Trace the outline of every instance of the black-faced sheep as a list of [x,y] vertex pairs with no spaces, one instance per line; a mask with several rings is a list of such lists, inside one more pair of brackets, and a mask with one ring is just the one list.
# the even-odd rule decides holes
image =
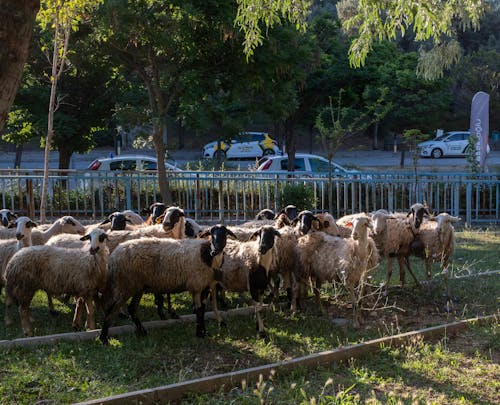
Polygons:
[[272,220],[275,218],[275,214],[273,210],[269,209],[262,209],[262,210],[258,212],[255,218],[255,220],[259,221],[262,220]]
[[[86,328],[95,330],[94,300],[99,291],[103,290],[105,284],[109,252],[106,245],[107,235],[102,229],[94,229],[91,233],[83,236],[81,240],[90,240],[90,248],[81,250],[60,248],[46,245],[28,247],[20,250],[10,260],[6,269],[6,291],[19,308],[22,326],[25,336],[33,336],[30,312],[30,305],[36,290],[43,290],[50,294],[56,295],[67,294],[83,298],[87,311]],[[76,322],[74,317],[73,327],[77,327]],[[76,308],[75,315],[80,310]]]
[[237,242],[229,241],[226,248],[226,255],[221,269],[222,273],[221,285],[227,290],[237,292],[242,292],[249,291],[255,305],[256,316],[257,320],[257,331],[262,338],[265,335],[264,326],[261,313],[263,308],[262,300],[264,292],[268,285],[270,276],[270,271],[276,258],[275,238],[282,236],[274,227],[265,225],[254,233],[248,242]]
[[156,203],[151,204],[149,208],[142,210],[144,214],[148,215],[146,222],[147,225],[152,225],[157,223],[157,219],[165,212],[167,208],[165,204],[160,202],[156,202]]
[[[363,290],[368,276],[378,266],[379,256],[375,243],[369,236],[369,231],[372,227],[371,220],[367,217],[359,217],[353,220],[353,228],[351,237],[347,239],[331,236],[322,232],[313,232],[299,238],[297,245],[297,250],[301,265],[298,281],[305,284],[310,276],[313,284],[317,301],[319,304],[319,289],[324,282],[339,282],[343,284],[350,294],[353,308],[353,320],[355,326],[359,325],[359,314],[358,307],[363,296]],[[294,289],[294,296],[299,285],[298,283]],[[292,311],[296,307],[294,301]]]
[[0,211],[1,225],[7,228],[14,226],[14,223],[17,217],[17,214],[13,211],[9,209],[1,209]]
[[210,228],[210,241],[199,239],[185,239],[179,240],[150,238],[125,242],[116,248],[110,257],[108,279],[104,298],[105,317],[100,337],[101,341],[107,344],[109,327],[116,313],[127,300],[133,297],[128,307],[129,313],[136,326],[136,332],[141,335],[147,333],[137,315],[137,309],[143,294],[147,292],[158,293],[176,293],[186,291],[193,293],[196,315],[196,335],[202,337],[206,334],[204,321],[205,305],[204,300],[210,288],[214,288],[219,276],[223,260],[223,252],[226,245],[228,232],[226,227],[219,225]]

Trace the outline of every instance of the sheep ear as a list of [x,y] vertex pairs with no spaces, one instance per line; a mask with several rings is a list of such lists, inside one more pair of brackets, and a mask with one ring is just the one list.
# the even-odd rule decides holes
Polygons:
[[207,230],[202,231],[199,233],[198,233],[196,237],[202,239],[200,238],[205,238],[209,236],[210,234],[210,229],[205,229]]
[[297,226],[296,225],[299,221],[300,220],[299,217],[296,217],[295,219],[291,221],[291,225],[293,226]]
[[349,228],[353,227],[353,223],[351,222],[349,222],[344,225],[347,227],[351,227]]
[[227,232],[227,234],[237,240],[238,240],[237,236],[230,230],[226,228]]
[[247,240],[251,241],[249,240],[255,240],[259,237],[261,232],[260,229],[256,231],[249,237],[250,238]]
[[274,231],[275,236],[282,238],[281,237],[281,233],[277,230]]
[[26,224],[29,228],[33,227],[37,227],[38,225],[38,224],[32,221],[30,221]]
[[106,218],[105,220],[100,223],[100,225],[103,225],[111,222],[111,219],[110,218]]
[[90,235],[88,234],[83,236],[80,238],[81,241],[90,240]]
[[125,221],[131,223],[132,223],[131,219],[127,218],[126,219]]
[[66,218],[65,222],[68,224],[75,226],[76,224],[73,220],[72,218]]

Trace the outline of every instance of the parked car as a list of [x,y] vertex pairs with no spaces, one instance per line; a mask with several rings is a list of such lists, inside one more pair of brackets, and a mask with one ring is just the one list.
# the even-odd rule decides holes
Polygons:
[[278,146],[276,141],[271,138],[268,133],[262,132],[243,132],[236,138],[231,140],[230,142],[218,141],[211,142],[205,145],[202,150],[203,158],[216,159],[247,158],[259,158],[263,156],[276,155],[281,154],[281,151]]
[[[435,138],[435,139],[423,142],[417,145],[419,149],[421,157],[425,157],[440,158],[446,156],[466,156],[469,144],[470,131],[452,131],[450,132],[446,132],[442,135]],[[491,152],[488,144],[487,153]]]
[[[87,170],[110,171],[132,171],[137,170],[142,171],[153,170],[157,170],[157,160],[155,157],[144,155],[118,155],[118,156],[107,158],[99,158],[94,160],[87,168]],[[183,171],[170,163],[165,162],[166,170],[169,171]]]
[[[328,159],[318,155],[301,153],[295,153],[295,167],[294,176],[303,177],[323,177],[328,176],[329,170],[329,164]],[[262,172],[285,173],[289,176],[288,165],[288,155],[282,155],[280,156],[267,156],[259,160],[257,171]],[[361,173],[356,170],[350,170],[332,161],[331,163],[332,171],[332,175],[337,176],[350,176]]]

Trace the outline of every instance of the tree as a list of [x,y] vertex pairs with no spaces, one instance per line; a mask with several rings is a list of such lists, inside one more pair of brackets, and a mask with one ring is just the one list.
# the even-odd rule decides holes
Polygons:
[[45,211],[47,195],[49,155],[54,131],[54,114],[60,101],[56,98],[58,82],[64,71],[69,47],[69,41],[71,32],[77,29],[79,21],[94,7],[102,0],[45,0],[43,6],[38,15],[38,20],[43,28],[52,27],[54,31],[53,41],[46,45],[48,49],[52,48],[51,61],[52,69],[50,78],[51,86],[50,96],[48,109],[47,132],[45,143],[44,164],[44,174],[40,206],[40,221],[45,223]]
[[33,123],[33,118],[29,112],[25,109],[19,108],[14,108],[9,113],[6,125],[6,131],[2,136],[2,140],[16,144],[16,153],[14,165],[15,168],[19,168],[21,163],[21,159],[23,147],[23,144],[27,142],[37,134],[35,127]]
[[32,35],[36,17],[40,7],[40,0],[0,0],[0,131],[2,130],[7,119],[7,116],[16,94],[22,77],[24,65],[28,58]]

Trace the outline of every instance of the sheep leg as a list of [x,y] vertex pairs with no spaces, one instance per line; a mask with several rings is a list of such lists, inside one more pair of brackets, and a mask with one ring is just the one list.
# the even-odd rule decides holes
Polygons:
[[31,313],[29,304],[23,303],[19,305],[19,313],[20,315],[22,328],[25,335],[26,336],[31,337],[33,336],[33,332],[31,322]]
[[10,308],[12,305],[12,301],[13,301],[10,295],[8,294],[7,293],[7,289],[5,292],[5,325],[8,326],[12,325],[13,322],[11,318],[10,317]]
[[75,307],[73,319],[72,326],[74,330],[78,330],[80,329],[81,319],[83,308],[84,302],[82,297],[78,297],[77,299],[75,296]]
[[357,329],[360,325],[359,315],[358,306],[359,294],[356,294],[355,289],[354,287],[348,287],[351,298],[353,313],[353,326]]
[[52,300],[52,295],[48,293],[46,293],[47,297],[47,301],[49,309],[49,313],[53,316],[57,316],[58,314],[58,312],[54,309],[53,298]]
[[266,333],[265,333],[263,320],[262,313],[263,309],[262,294],[259,294],[259,298],[258,301],[254,301],[256,318],[256,323],[258,334],[260,338],[264,338],[266,337]]
[[[155,303],[157,306],[157,311],[159,315],[160,319],[164,320],[168,318],[165,314],[164,309],[164,298],[162,294],[155,294]],[[171,300],[171,294],[167,292],[167,311],[171,318],[172,319],[179,319],[179,315],[173,310]]]
[[86,330],[92,330],[96,329],[95,316],[95,308],[93,299],[92,294],[84,299],[86,310],[86,321],[85,326]]
[[402,256],[398,255],[397,258],[399,271],[400,281],[401,288],[404,288],[406,284],[406,275],[405,268],[404,259]]
[[403,260],[403,264],[405,265],[413,279],[415,283],[418,287],[421,287],[420,281],[418,279],[415,275],[411,267],[409,258],[408,256],[404,256]]
[[219,284],[217,282],[215,283],[210,288],[210,293],[211,299],[212,309],[217,320],[220,326],[226,326],[226,324],[222,318],[219,311],[218,312],[217,297],[216,291]]
[[391,256],[387,256],[387,276],[385,286],[385,292],[387,295],[387,292],[392,275],[393,269],[393,259]]
[[143,326],[140,320],[137,315],[137,312],[139,304],[143,294],[144,293],[140,292],[132,297],[132,299],[128,306],[128,312],[136,327],[136,332],[137,336],[145,336],[147,333],[146,329]]
[[193,293],[193,297],[195,306],[196,320],[196,336],[201,338],[205,337],[206,333],[205,322],[204,318],[205,310],[205,306],[201,299],[201,292]]
[[114,317],[117,314],[121,311],[124,301],[115,301],[105,306],[105,315],[104,319],[103,324],[99,338],[104,345],[109,344],[109,328]]

